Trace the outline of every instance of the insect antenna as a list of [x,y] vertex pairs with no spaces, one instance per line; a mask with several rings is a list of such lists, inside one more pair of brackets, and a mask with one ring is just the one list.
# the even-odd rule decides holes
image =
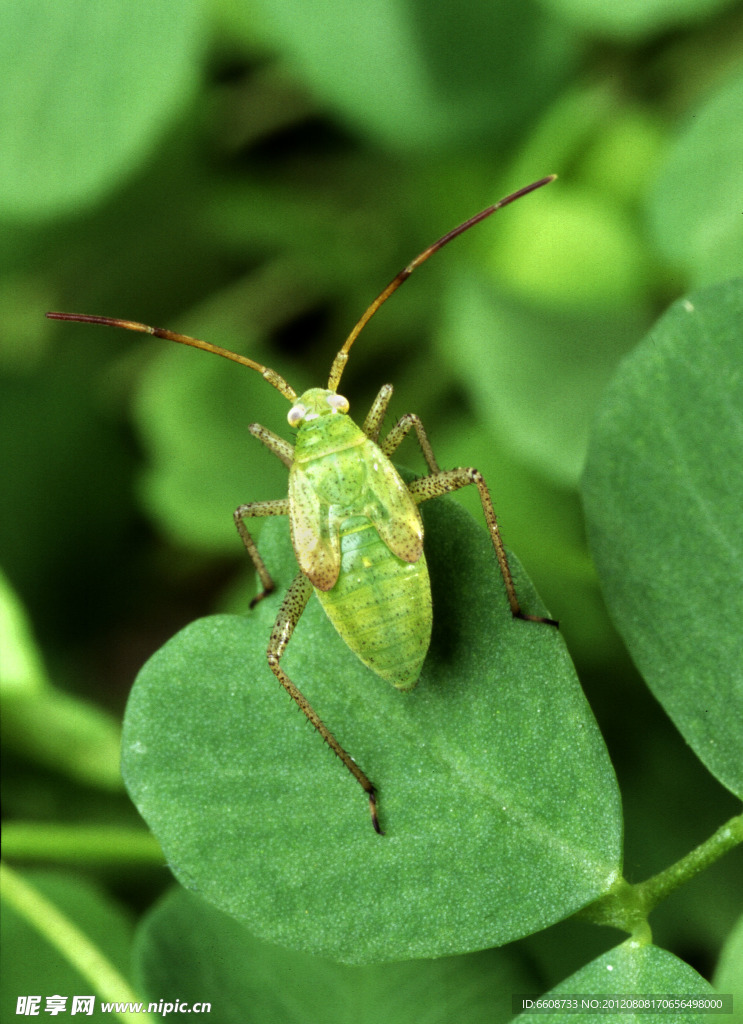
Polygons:
[[472,217],[447,233],[422,252],[397,275],[367,309],[351,332],[333,361],[328,382],[328,389],[336,391],[347,362],[350,348],[367,323],[388,298],[397,290],[418,267],[449,242],[503,207],[555,180],[558,175],[549,175],[510,194]]
[[59,312],[47,312],[46,316],[51,319],[105,325],[148,334],[187,345],[227,358],[257,371],[275,388],[291,402],[296,402],[297,395],[293,388],[275,371],[249,358],[216,345],[162,328],[153,327],[137,322],[100,316]]

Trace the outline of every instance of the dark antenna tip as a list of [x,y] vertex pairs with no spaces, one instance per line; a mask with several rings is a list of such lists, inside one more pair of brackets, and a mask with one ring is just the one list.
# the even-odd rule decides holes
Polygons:
[[445,234],[416,257],[397,275],[367,309],[355,326],[334,359],[328,379],[328,388],[332,391],[336,391],[348,359],[349,350],[360,333],[371,318],[390,296],[404,283],[414,270],[427,260],[437,251],[457,237],[500,209],[550,183],[557,178],[557,174],[551,174],[529,184],[511,193],[467,220]]

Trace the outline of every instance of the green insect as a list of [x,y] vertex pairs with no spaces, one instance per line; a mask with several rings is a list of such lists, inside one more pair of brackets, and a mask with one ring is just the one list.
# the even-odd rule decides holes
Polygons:
[[[287,423],[297,433],[294,445],[259,424],[251,424],[248,430],[289,468],[289,492],[287,498],[243,504],[233,513],[237,529],[263,585],[251,608],[276,588],[246,525],[248,519],[288,515],[299,571],[286,594],[270,636],[267,659],[272,672],[367,794],[374,828],[380,835],[375,786],[326,726],[283,669],[280,661],[313,590],[339,635],[364,664],[401,691],[415,687],[429,647],[432,627],[432,604],[419,504],[474,483],[477,488],[512,614],[523,619],[555,625],[556,621],[524,614],[520,607],[490,496],[482,475],[474,467],[441,471],[420,419],[414,414],[405,414],[380,442],[381,427],[393,390],[391,385],[382,386],[361,428],[348,417],[349,402],[337,390],[352,345],[371,317],[413,271],[447,243],[504,206],[554,180],[551,175],[514,192],[444,235],[401,271],[365,312],[332,362],[327,388],[312,388],[300,396],[278,373],[248,358],[194,338],[131,321],[78,314],[48,313],[49,318],[101,324],[146,333],[217,354],[256,370],[291,403]],[[406,485],[394,467],[390,457],[413,428],[430,472]]]

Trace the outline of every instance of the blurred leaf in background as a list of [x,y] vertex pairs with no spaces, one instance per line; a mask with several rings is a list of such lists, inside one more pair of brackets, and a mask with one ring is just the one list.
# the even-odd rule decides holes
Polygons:
[[738,202],[743,188],[743,75],[738,73],[718,87],[687,120],[670,150],[648,202],[651,226],[658,245],[669,262],[683,269],[694,286],[715,283],[730,277],[743,275],[743,216],[731,216],[731,202]]
[[[2,968],[2,990],[0,1000],[4,1020],[18,1013],[16,995],[58,994],[67,996],[65,1011],[71,1012],[72,995],[91,993],[91,979],[83,959],[72,965],[63,950],[56,946],[53,934],[40,934],[12,904],[3,906],[1,922],[0,964]],[[132,917],[98,885],[68,873],[36,870],[14,879],[22,893],[37,901],[41,912],[51,902],[56,912],[64,916],[65,922],[95,943],[112,971],[120,975],[128,972],[133,933]],[[96,1006],[91,1016],[94,1021],[110,1019]],[[45,1012],[46,1000],[41,997],[40,1013]]]
[[197,0],[161,0],[144,8],[135,19],[124,4],[99,5],[91,0],[78,0],[67,8],[49,3],[30,5],[4,4],[0,59],[5,70],[2,92],[3,154],[0,176],[3,215],[19,221],[48,221],[62,214],[75,214],[96,205],[135,170],[154,149],[163,130],[180,114],[196,90],[198,65],[202,47],[202,4]]
[[86,701],[55,688],[47,678],[41,655],[36,646],[23,610],[4,577],[0,573],[0,634],[4,638],[0,656],[0,697],[3,709],[0,728],[4,746],[90,784],[107,789],[118,789],[121,785],[119,767],[120,729],[112,716]]
[[[17,823],[62,820],[71,827],[133,830],[136,813],[120,793],[73,772],[82,724],[108,744],[138,668],[172,635],[199,615],[246,606],[254,584],[230,516],[237,503],[286,494],[284,468],[247,434],[252,420],[283,433],[287,405],[258,375],[148,337],[44,321],[48,308],[126,317],[206,337],[272,365],[298,389],[324,383],[334,353],[363,310],[400,268],[445,231],[514,188],[554,171],[560,180],[470,232],[426,265],[375,318],[354,348],[343,386],[360,421],[382,382],[396,385],[389,421],[410,410],[420,414],[442,466],[477,465],[491,487],[506,542],[517,553],[561,626],[618,775],[625,817],[626,875],[638,879],[682,856],[733,811],[732,798],[689,751],[640,679],[604,608],[585,538],[578,486],[597,406],[618,365],[669,306],[692,288],[715,287],[742,273],[743,7],[739,0],[537,0],[469,5],[402,0],[294,2],[262,0],[157,0],[140,9],[120,2],[22,5],[3,0],[0,56],[0,564],[9,581],[7,606],[27,669],[26,715],[10,715],[4,753],[5,813]],[[657,911],[666,949],[708,977],[740,907],[740,873],[723,863]],[[606,935],[565,921],[519,944],[549,987],[606,953]],[[111,851],[88,865],[138,915],[169,877],[154,856],[133,881]],[[46,834],[23,848],[25,859],[63,864],[69,848]],[[70,702],[72,733],[52,733],[55,720],[47,675]],[[406,441],[399,460],[422,473],[420,457]],[[480,516],[476,495],[462,494],[461,503]]]
[[[525,957],[504,949],[433,960],[354,967],[299,953],[290,953],[255,939],[236,922],[183,889],[168,893],[146,918],[137,940],[134,965],[141,978],[142,989],[154,998],[200,999],[207,988],[222,992],[223,1024],[240,1024],[249,1005],[258,1020],[322,1020],[332,1024],[345,1024],[351,1015],[360,1022],[405,1022],[421,1018],[436,1024],[458,1017],[469,1022],[505,1022],[511,1018],[510,991],[527,991],[539,982]],[[250,972],[242,967],[249,962]]]

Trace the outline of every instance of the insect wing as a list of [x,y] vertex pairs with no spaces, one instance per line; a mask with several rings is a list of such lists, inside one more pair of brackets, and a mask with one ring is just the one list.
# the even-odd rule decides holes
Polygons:
[[390,551],[405,562],[413,563],[419,560],[423,551],[423,527],[419,511],[404,482],[393,465],[370,439],[367,443],[367,455],[369,468],[368,481],[372,499],[366,509],[365,513]]
[[327,503],[321,500],[304,470],[295,464],[291,470],[289,484],[290,510],[290,526],[293,546],[300,568],[316,588],[325,591],[330,590],[336,582],[339,574],[341,561],[340,550],[339,523]]

